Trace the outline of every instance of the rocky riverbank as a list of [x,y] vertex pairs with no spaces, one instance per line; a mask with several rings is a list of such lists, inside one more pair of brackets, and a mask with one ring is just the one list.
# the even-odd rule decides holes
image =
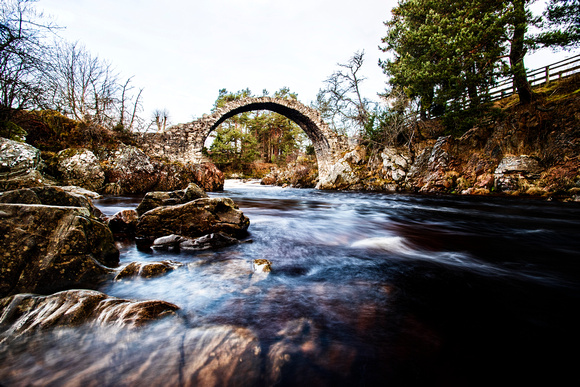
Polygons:
[[96,152],[85,148],[68,148],[55,153],[44,153],[28,144],[7,139],[0,137],[0,192],[14,189],[55,185],[66,186],[76,186],[99,193],[116,195],[127,194],[142,194],[152,191],[169,191],[187,188],[189,183],[195,183],[207,191],[219,191],[223,189],[224,175],[212,163],[190,164],[181,164],[150,157],[137,147],[120,143],[107,147],[100,147]]
[[578,95],[580,79],[561,85],[568,93],[565,99],[541,99],[528,106],[514,106],[504,110],[495,117],[489,118],[460,136],[445,135],[442,123],[435,121],[414,123],[414,141],[399,147],[380,147],[375,144],[362,143],[352,147],[331,169],[331,173],[323,181],[304,172],[308,168],[303,165],[291,165],[287,169],[273,171],[263,180],[265,184],[304,186],[316,186],[322,189],[425,193],[433,194],[491,195],[521,196],[580,201],[580,99]]
[[107,218],[92,203],[87,191],[76,193],[54,186],[25,188],[0,193],[0,232],[3,236],[0,242],[0,324],[2,331],[0,341],[13,340],[25,333],[58,327],[68,327],[88,324],[126,326],[137,326],[169,315],[174,316],[179,307],[161,300],[139,301],[118,299],[94,290],[105,281],[116,281],[135,276],[147,278],[162,275],[179,267],[181,263],[169,261],[145,263],[132,262],[119,267],[119,251],[114,243],[117,238],[139,238],[143,245],[168,249],[168,239],[174,241],[169,247],[199,250],[219,248],[240,242],[237,238],[245,236],[250,222],[229,198],[211,198],[195,184],[190,184],[185,190],[170,192],[149,192],[137,210],[127,210]]

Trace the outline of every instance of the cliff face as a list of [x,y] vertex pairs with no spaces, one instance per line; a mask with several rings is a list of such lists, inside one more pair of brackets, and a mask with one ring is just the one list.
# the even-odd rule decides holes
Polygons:
[[538,100],[530,105],[504,108],[496,117],[480,123],[459,137],[436,135],[443,132],[443,128],[439,122],[418,123],[416,129],[416,141],[405,147],[370,148],[361,144],[348,152],[331,168],[332,174],[324,181],[318,181],[318,188],[334,189],[457,194],[492,194],[537,196],[549,198],[558,197],[580,201],[580,77],[554,88],[550,99],[540,94]]

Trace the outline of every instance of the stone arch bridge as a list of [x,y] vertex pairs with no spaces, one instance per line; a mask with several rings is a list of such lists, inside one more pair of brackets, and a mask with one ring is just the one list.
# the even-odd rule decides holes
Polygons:
[[210,114],[189,123],[172,126],[162,133],[151,133],[145,134],[141,145],[146,152],[153,156],[164,157],[170,160],[185,163],[199,163],[208,161],[201,152],[208,135],[227,119],[244,112],[259,110],[269,110],[285,116],[293,121],[302,128],[313,144],[317,160],[320,180],[324,180],[329,174],[332,166],[338,161],[347,148],[347,138],[334,133],[322,119],[318,111],[305,105],[294,99],[287,99],[268,97],[256,97],[232,101]]

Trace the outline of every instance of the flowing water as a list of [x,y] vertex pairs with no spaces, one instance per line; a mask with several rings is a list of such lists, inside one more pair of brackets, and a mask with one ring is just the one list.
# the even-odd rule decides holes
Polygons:
[[[578,204],[502,198],[429,196],[319,191],[307,189],[286,189],[227,181],[225,191],[209,195],[231,197],[250,220],[248,242],[216,251],[187,253],[140,250],[130,243],[122,246],[121,263],[159,261],[169,259],[185,264],[176,270],[156,279],[134,279],[104,284],[99,290],[117,298],[166,300],[180,306],[180,327],[164,327],[148,336],[178,335],[180,331],[200,327],[243,327],[256,341],[257,373],[247,380],[241,370],[232,384],[271,385],[510,385],[555,384],[576,376],[580,295],[580,208]],[[64,345],[62,336],[45,340],[63,360],[62,369],[74,373],[95,358],[106,356],[106,350],[99,350],[95,340],[80,339]],[[132,345],[127,333],[125,353],[97,372],[127,372],[122,363],[130,363],[131,353],[137,353],[141,344]],[[107,215],[138,205],[137,198],[110,198],[95,202]],[[272,261],[272,273],[252,273],[252,260],[262,258]],[[202,346],[180,346],[181,357],[202,355]],[[132,385],[120,376],[103,383],[113,385]],[[172,372],[160,360],[156,373]],[[83,362],[76,361],[77,353],[89,358]],[[181,374],[174,384],[185,384]],[[37,343],[33,351],[46,351]],[[204,379],[202,384],[217,384]]]

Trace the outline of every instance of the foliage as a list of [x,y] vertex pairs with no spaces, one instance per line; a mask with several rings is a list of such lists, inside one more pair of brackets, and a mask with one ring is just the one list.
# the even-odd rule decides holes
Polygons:
[[541,25],[545,30],[536,36],[537,47],[550,47],[571,49],[580,46],[580,0],[550,0],[550,1],[543,15],[544,19]]
[[394,58],[379,62],[390,78],[390,86],[404,91],[408,97],[419,100],[422,117],[460,110],[467,104],[472,107],[480,104],[486,95],[486,91],[498,76],[502,75],[504,69],[501,63],[497,61],[504,49],[500,38],[503,32],[503,21],[496,15],[501,2],[491,1],[471,0],[467,2],[454,0],[444,2],[437,0],[407,0],[399,3],[399,6],[393,9],[393,18],[386,23],[388,33],[382,40],[385,45],[380,50],[394,54]]
[[[443,115],[451,130],[458,129],[457,122],[466,127],[465,117],[476,118],[485,113],[489,90],[499,77],[511,75],[521,104],[530,103],[534,98],[526,73],[524,57],[529,48],[562,45],[574,46],[578,44],[578,0],[551,0],[545,15],[547,21],[543,23],[531,14],[528,7],[534,0],[470,0],[466,1],[450,0],[402,0],[392,11],[392,18],[386,22],[387,34],[382,40],[384,46],[380,48],[391,56],[380,62],[392,88],[400,88],[411,98],[419,101],[421,117]],[[530,26],[539,26],[551,30],[535,36],[528,32]]]

